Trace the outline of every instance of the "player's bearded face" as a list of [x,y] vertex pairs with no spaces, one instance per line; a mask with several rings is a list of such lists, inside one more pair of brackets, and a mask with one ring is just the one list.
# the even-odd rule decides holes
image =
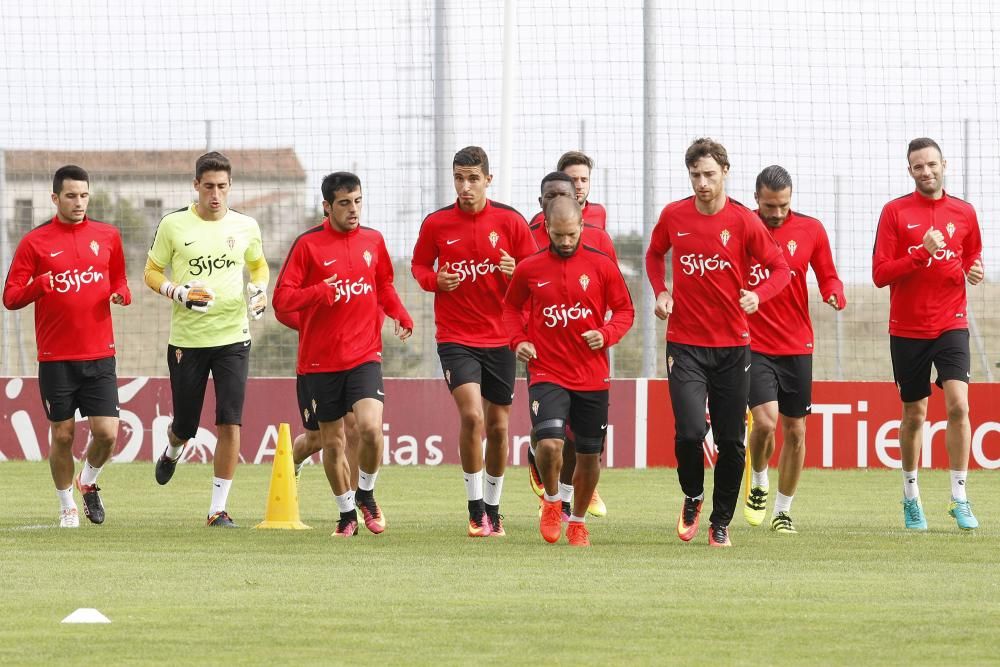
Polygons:
[[230,184],[230,175],[224,171],[208,171],[203,173],[200,179],[196,179],[194,184],[199,196],[198,207],[201,213],[210,217],[221,216],[228,210],[227,203]]
[[486,198],[486,190],[493,177],[484,173],[482,166],[467,167],[463,166],[453,166],[454,184],[460,207],[467,210],[479,210],[484,206]]
[[360,218],[362,206],[362,192],[359,187],[351,191],[341,190],[334,192],[334,202],[323,202],[325,212],[328,217],[333,228],[343,232],[352,231],[360,225]]
[[576,251],[580,242],[582,230],[582,222],[578,219],[569,219],[563,218],[546,223],[548,231],[550,242],[557,253],[562,257],[571,257]]
[[591,185],[590,182],[590,169],[585,165],[569,165],[562,171],[573,179],[576,199],[579,205],[583,206],[589,195]]
[[59,218],[64,221],[72,223],[79,223],[85,218],[89,199],[89,185],[86,181],[68,180],[63,181],[60,193],[52,195],[52,201],[56,205]]
[[917,189],[925,196],[933,197],[943,189],[943,180],[946,162],[934,147],[928,147],[914,152],[909,155],[909,165],[908,170],[915,183]]
[[781,226],[786,220],[790,211],[791,188],[786,188],[779,191],[773,191],[763,185],[760,190],[754,194],[758,204],[758,215],[769,227],[776,228]]
[[708,203],[716,200],[724,194],[724,180],[729,168],[721,166],[713,157],[705,156],[696,161],[688,170],[691,183],[695,194],[699,201]]

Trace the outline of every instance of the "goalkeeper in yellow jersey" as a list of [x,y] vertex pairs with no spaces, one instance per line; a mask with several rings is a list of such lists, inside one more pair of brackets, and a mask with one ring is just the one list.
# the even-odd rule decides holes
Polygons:
[[[226,510],[226,502],[240,453],[240,431],[251,347],[248,318],[259,319],[265,310],[269,269],[263,254],[260,228],[254,219],[227,208],[227,200],[231,184],[231,165],[227,157],[215,151],[201,156],[196,163],[194,187],[199,196],[197,202],[165,216],[158,225],[145,267],[144,282],[153,290],[174,302],[167,354],[173,405],[173,420],[168,430],[169,445],[156,461],[155,478],[162,486],[170,480],[187,443],[198,431],[208,377],[211,371],[215,389],[218,438],[215,451],[212,499],[207,521],[208,527],[236,527]],[[249,282],[245,283],[244,268],[249,272]],[[164,273],[169,266],[170,278]]]

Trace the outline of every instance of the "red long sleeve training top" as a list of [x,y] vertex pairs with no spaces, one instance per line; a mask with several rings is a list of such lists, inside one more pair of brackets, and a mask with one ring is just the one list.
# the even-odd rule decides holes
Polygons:
[[[423,221],[413,253],[411,268],[414,277],[424,290],[435,293],[434,301],[437,342],[484,348],[505,346],[508,342],[501,320],[503,300],[509,281],[499,268],[502,249],[519,262],[538,250],[524,219],[514,208],[487,200],[485,208],[476,214],[463,211],[456,203],[432,213]],[[459,274],[460,284],[451,292],[438,291],[437,270],[446,266],[448,271]]]
[[[531,384],[550,382],[574,391],[595,391],[608,389],[610,380],[607,349],[622,339],[634,322],[634,309],[627,286],[616,263],[605,254],[581,243],[576,253],[567,259],[550,249],[540,250],[516,268],[504,302],[503,322],[512,350],[526,340],[534,344],[538,356],[527,364]],[[588,330],[601,331],[606,345],[600,350],[591,350],[581,335]],[[605,323],[605,314],[610,310],[613,316]],[[529,313],[526,325],[524,315],[526,307]]]
[[[377,230],[362,226],[345,233],[333,228],[327,219],[322,224],[300,235],[293,244],[279,275],[273,298],[274,309],[283,323],[295,323],[296,318],[289,313],[298,312],[299,344],[297,374],[344,371],[371,361],[381,362],[382,348],[381,332],[382,312],[412,330],[413,321],[401,302],[393,284],[393,267],[382,236]],[[332,287],[323,282],[334,274],[338,278]]]
[[[945,193],[936,201],[915,192],[886,203],[879,221],[873,255],[873,281],[877,287],[890,286],[890,310],[889,333],[896,336],[924,339],[936,338],[946,331],[967,328],[966,273],[982,254],[982,240],[975,210],[969,203]],[[923,245],[923,237],[932,226],[942,232],[945,245],[932,256]]]
[[[606,232],[607,222],[607,212],[604,206],[600,204],[587,201],[582,208],[582,217],[584,225],[590,225]],[[536,224],[544,222],[544,213],[540,211],[533,216],[529,224],[533,229]]]
[[[127,284],[124,256],[119,232],[114,226],[86,218],[78,224],[64,223],[55,218],[29,231],[18,245],[6,281],[3,297],[5,307],[14,311],[35,302],[35,330],[39,361],[92,360],[115,356],[115,345],[109,297],[116,293],[123,296],[125,306],[131,303],[131,294]],[[52,277],[52,286],[47,278],[38,279],[50,272]]]
[[[769,355],[791,355],[812,354],[814,349],[814,335],[810,316],[806,278],[810,264],[815,272],[824,301],[835,295],[840,308],[846,305],[843,284],[837,275],[827,234],[820,220],[792,211],[779,228],[765,227],[781,249],[790,268],[791,280],[787,287],[765,303],[761,303],[757,312],[748,316],[751,335],[751,347],[753,351]],[[746,289],[755,290],[769,275],[769,271],[756,262],[751,265]]]
[[729,197],[723,208],[714,215],[705,215],[698,211],[693,196],[668,204],[663,210],[653,231],[645,258],[647,274],[655,295],[666,290],[664,256],[672,248],[673,291],[673,309],[668,321],[666,339],[671,342],[708,347],[746,346],[750,341],[746,315],[739,305],[740,291],[743,287],[753,258],[769,271],[769,277],[754,290],[762,303],[773,297],[790,281],[789,268],[780,250],[756,214]]

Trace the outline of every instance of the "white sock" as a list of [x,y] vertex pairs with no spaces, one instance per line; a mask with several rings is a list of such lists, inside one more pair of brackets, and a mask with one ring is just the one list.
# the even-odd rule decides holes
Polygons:
[[102,469],[102,467],[94,467],[86,461],[84,461],[83,469],[82,469],[80,477],[80,484],[83,486],[90,486],[95,484]]
[[75,501],[73,495],[73,488],[71,485],[68,489],[62,490],[57,489],[57,495],[59,499],[62,510],[66,510],[76,508]]
[[544,492],[543,497],[546,502],[556,502],[561,500],[560,495],[558,494],[551,496],[546,492]]
[[373,491],[378,474],[377,470],[372,473],[367,473],[359,468],[359,478],[358,489],[365,491]]
[[174,445],[168,444],[165,453],[168,458],[175,460],[180,456],[184,448],[184,444],[178,445]]
[[950,473],[952,499],[959,501],[967,501],[966,487],[967,475],[967,471],[963,471],[951,470]]
[[580,517],[573,515],[571,515],[569,519],[570,524],[571,523],[585,523],[586,519],[586,517]]
[[567,502],[572,502],[574,491],[574,486],[566,484],[559,482],[559,496],[562,501]]
[[698,501],[700,501],[704,499],[704,492],[695,497],[688,497],[693,500]]
[[463,472],[468,501],[474,501],[483,499],[483,470],[476,473],[469,473]]
[[338,496],[334,496],[339,512],[344,513],[350,512],[356,510],[355,499],[355,494],[353,490],[349,490],[343,494]]
[[495,477],[487,473],[485,474],[484,499],[485,504],[495,506],[499,505],[503,486],[504,476]]
[[779,491],[776,496],[773,512],[774,515],[783,512],[788,513],[794,496],[786,496]]
[[232,480],[227,480],[213,476],[212,482],[213,486],[212,491],[212,499],[209,512],[209,516],[218,512],[225,511],[228,495],[232,484]]
[[767,489],[769,488],[768,473],[768,469],[766,466],[762,472],[752,471],[752,486]]
[[919,497],[919,489],[917,479],[917,470],[912,471],[903,471],[903,484],[904,496],[906,500],[917,498]]

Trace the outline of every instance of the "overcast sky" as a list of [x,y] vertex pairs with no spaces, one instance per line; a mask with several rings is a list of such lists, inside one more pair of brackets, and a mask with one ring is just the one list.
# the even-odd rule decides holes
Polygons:
[[[643,165],[643,21],[641,1],[521,2],[517,15],[512,203],[528,217],[536,210],[537,184],[563,151],[582,146],[598,160],[592,199],[608,204],[612,231],[642,230],[642,179],[653,179],[658,206],[689,194],[681,154],[695,136],[712,135],[728,147],[732,165],[730,194],[751,204],[753,178],[764,165],[782,163],[796,179],[794,206],[827,222],[844,276],[851,281],[869,281],[870,251],[879,210],[886,201],[913,189],[905,170],[905,144],[916,135],[939,139],[949,160],[949,189],[976,204],[987,235],[987,265],[995,276],[1000,238],[991,223],[1000,205],[996,40],[1000,34],[1000,11],[987,2],[697,2],[655,2],[653,82],[655,93],[654,165]],[[366,223],[384,229],[397,256],[412,247],[422,216],[449,201],[433,189],[433,2],[407,2],[122,2],[1,2],[0,14],[0,147],[67,149],[198,148],[205,144],[205,120],[210,120],[216,148],[294,146],[309,175],[312,204],[319,210],[318,182],[329,170],[356,169],[366,185]],[[444,96],[448,155],[466,144],[487,148],[499,173],[502,71],[502,3],[448,3],[446,9]]]

